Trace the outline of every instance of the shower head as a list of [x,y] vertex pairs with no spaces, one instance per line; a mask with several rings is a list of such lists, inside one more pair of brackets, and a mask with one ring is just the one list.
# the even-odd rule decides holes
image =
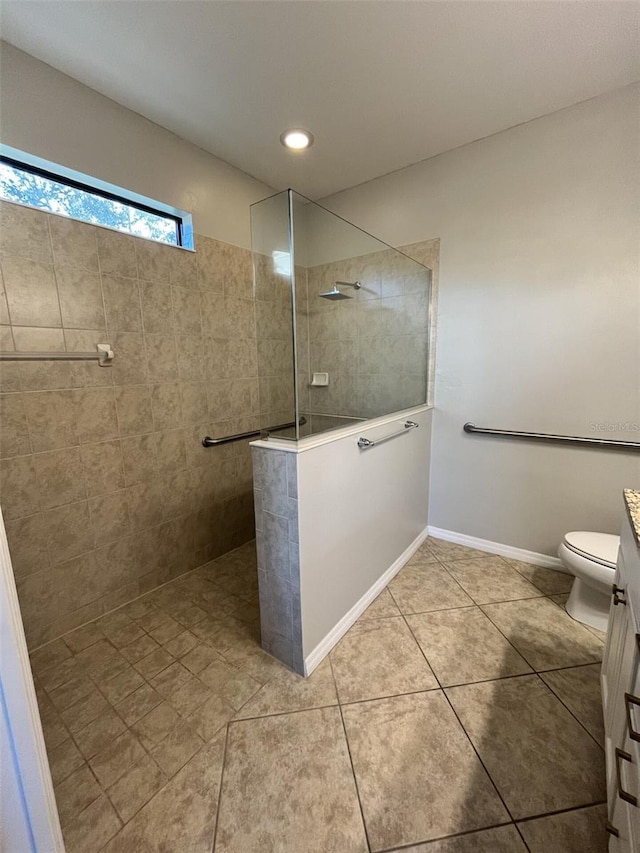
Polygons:
[[333,289],[323,293],[318,294],[320,297],[332,300],[349,299],[353,297],[343,293],[338,289],[338,285],[351,287],[357,290],[361,288],[361,284],[359,281],[353,282],[339,281],[335,281]]
[[322,293],[318,294],[321,298],[325,298],[331,300],[336,300],[349,299],[353,297],[341,292],[334,284],[334,288],[332,290]]

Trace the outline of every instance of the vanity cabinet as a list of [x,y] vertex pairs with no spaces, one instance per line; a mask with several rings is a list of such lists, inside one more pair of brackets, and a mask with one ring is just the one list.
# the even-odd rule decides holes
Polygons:
[[612,594],[608,634],[602,670],[602,689],[604,717],[608,806],[609,853],[638,853],[640,849],[640,578],[640,547],[629,519],[624,519],[617,568]]

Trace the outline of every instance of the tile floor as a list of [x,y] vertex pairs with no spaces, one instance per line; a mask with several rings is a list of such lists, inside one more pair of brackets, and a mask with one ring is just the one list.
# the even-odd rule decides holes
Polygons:
[[32,662],[67,853],[362,853],[399,850],[409,853],[598,853],[606,851],[603,734],[598,677],[604,637],[572,620],[562,609],[572,578],[560,574],[429,538],[308,680],[301,679],[259,649],[255,549],[249,544],[33,653]]

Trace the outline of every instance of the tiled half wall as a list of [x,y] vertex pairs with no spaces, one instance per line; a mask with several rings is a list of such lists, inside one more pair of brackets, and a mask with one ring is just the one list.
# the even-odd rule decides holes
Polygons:
[[261,632],[262,648],[300,674],[304,675],[304,666],[301,613],[297,476],[297,454],[253,446],[254,489]]
[[247,442],[204,450],[200,441],[205,434],[218,436],[257,428],[259,409],[254,291],[250,251],[197,235],[194,253],[5,202],[0,203],[1,345],[2,351],[90,351],[100,342],[110,342],[116,354],[112,368],[92,362],[5,362],[0,365],[0,497],[28,641],[33,648],[251,539],[254,534],[251,455]]

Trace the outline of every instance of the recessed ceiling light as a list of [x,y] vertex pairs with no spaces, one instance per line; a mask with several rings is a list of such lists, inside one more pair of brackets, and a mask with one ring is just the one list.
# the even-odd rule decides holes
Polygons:
[[281,143],[288,149],[296,151],[301,151],[307,149],[313,144],[314,138],[312,134],[306,130],[297,128],[287,130],[282,133],[280,137]]

